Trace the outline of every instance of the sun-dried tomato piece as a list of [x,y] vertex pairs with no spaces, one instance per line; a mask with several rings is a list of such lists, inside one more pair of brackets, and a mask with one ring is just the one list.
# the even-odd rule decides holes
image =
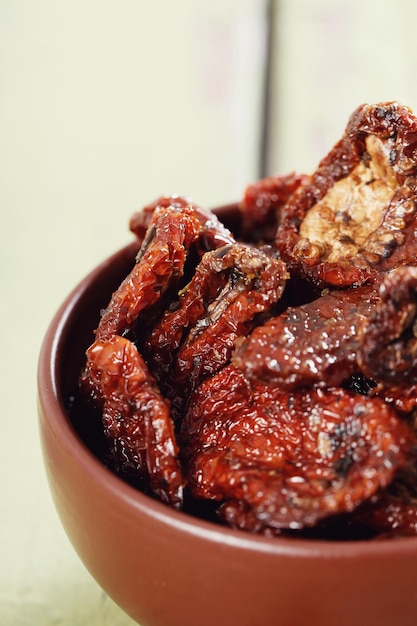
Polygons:
[[358,335],[359,346],[358,357],[358,364],[364,374],[379,383],[373,392],[392,404],[401,413],[410,413],[417,408],[417,267],[403,266],[392,271],[384,277],[379,289],[380,298],[376,303],[370,315],[361,324]]
[[247,334],[261,314],[268,312],[279,300],[283,292],[288,275],[284,263],[263,251],[241,244],[234,244],[204,254],[191,281],[182,292],[178,303],[164,314],[161,320],[150,333],[144,346],[144,353],[149,364],[162,387],[173,402],[173,407],[179,415],[192,390],[206,377],[213,374],[228,362],[236,338]]
[[374,307],[371,314],[364,322],[361,327],[360,338],[361,349],[359,359],[362,371],[368,376],[377,380],[396,385],[406,383],[417,383],[417,267],[404,266],[396,269],[386,275],[379,289],[380,299]]
[[357,360],[359,345],[358,331],[363,321],[369,317],[379,297],[377,289],[370,285],[354,289],[326,291],[318,298],[304,305],[289,308],[280,315],[272,318],[254,329],[250,335],[238,344],[232,358],[233,364],[242,370],[247,377],[291,389],[308,385],[337,386],[359,370]]
[[163,293],[177,284],[182,276],[188,251],[193,243],[199,255],[210,249],[234,242],[232,235],[220,223],[214,214],[206,212],[193,205],[179,203],[169,204],[167,199],[166,206],[156,206],[152,214],[146,234],[132,270],[113,295],[108,307],[103,313],[96,334],[97,338],[102,340],[117,334],[125,333],[132,325],[143,310],[148,309],[157,302]]
[[402,383],[389,385],[382,383],[376,386],[372,393],[381,397],[387,402],[394,407],[396,411],[407,416],[410,415],[417,410],[417,383],[411,384],[405,379]]
[[87,368],[83,375],[85,383],[99,400],[102,410],[102,418],[105,434],[111,444],[112,469],[124,476],[142,483],[161,500],[179,508],[182,503],[184,481],[178,458],[178,452],[170,410],[169,402],[162,397],[155,381],[133,343],[127,339],[116,335],[108,340],[95,342],[87,351]]
[[309,181],[298,188],[290,198],[283,211],[281,223],[277,231],[276,243],[291,272],[307,277],[318,285],[347,286],[363,283],[368,277],[378,271],[385,271],[402,264],[414,264],[417,257],[417,245],[414,233],[417,225],[417,118],[405,107],[395,102],[373,105],[362,105],[352,114],[342,138],[321,162]]
[[243,240],[250,242],[256,242],[273,243],[276,233],[277,226],[280,220],[280,212],[290,197],[299,186],[310,178],[305,174],[293,172],[286,175],[276,175],[261,179],[247,186],[242,201],[239,205],[240,213],[240,235]]
[[157,208],[154,212],[144,240],[137,256],[135,265],[129,274],[114,293],[108,306],[102,314],[96,334],[97,339],[104,340],[109,338],[116,334],[125,333],[132,325],[142,311],[155,304],[163,293],[171,286],[177,283],[183,274],[184,265],[187,251],[200,232],[200,223],[191,208],[184,208],[170,207],[164,208]]
[[388,487],[368,500],[355,511],[352,517],[353,523],[359,523],[368,528],[378,535],[387,538],[401,536],[417,536],[417,467],[415,462],[408,464]]
[[407,423],[399,419],[395,412],[380,399],[361,396],[342,389],[310,389],[292,393],[260,383],[249,383],[240,371],[229,365],[219,373],[203,382],[193,395],[183,422],[181,440],[189,486],[195,497],[215,500],[221,503],[220,514],[232,526],[256,532],[311,526],[330,515],[351,511],[391,481],[397,470],[405,464],[413,435]]
[[191,205],[195,206],[189,198],[176,195],[171,196],[161,196],[153,202],[145,206],[140,210],[134,213],[129,220],[129,229],[141,240],[143,240],[148,229],[154,213],[157,208],[165,208],[174,207],[178,209],[188,208]]
[[129,225],[131,231],[137,236],[139,240],[143,240],[151,222],[156,209],[160,209],[172,207],[178,209],[192,209],[194,215],[200,223],[201,229],[200,237],[201,239],[200,245],[202,252],[217,248],[228,243],[233,243],[234,239],[230,232],[220,221],[214,213],[192,202],[189,198],[176,195],[171,196],[162,196],[133,215],[130,220]]

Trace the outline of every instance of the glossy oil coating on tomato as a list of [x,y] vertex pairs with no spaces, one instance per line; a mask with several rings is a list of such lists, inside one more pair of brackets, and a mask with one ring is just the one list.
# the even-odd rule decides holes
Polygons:
[[190,394],[200,382],[217,371],[229,361],[236,338],[247,335],[261,314],[268,313],[280,299],[288,277],[285,264],[264,251],[240,243],[219,248],[204,255],[195,272],[191,281],[180,293],[178,303],[165,313],[149,334],[144,346],[145,357],[168,397],[172,400],[175,411],[180,416]]
[[281,222],[277,231],[276,242],[291,272],[302,274],[321,286],[341,287],[360,284],[377,271],[384,271],[403,264],[414,264],[416,260],[415,233],[417,222],[417,119],[408,108],[393,101],[376,105],[361,105],[352,115],[342,138],[321,162],[309,181],[296,190],[283,209]]
[[361,326],[360,335],[360,364],[363,372],[377,381],[403,385],[407,380],[408,384],[417,383],[417,267],[404,266],[396,269],[386,275],[379,289],[380,298],[372,309],[371,314]]
[[116,335],[106,342],[98,340],[87,350],[88,368],[88,377],[86,382],[91,386],[102,407],[102,418],[105,434],[111,443],[111,453],[114,470],[123,475],[131,475],[136,473],[143,483],[149,482],[150,490],[163,501],[177,507],[182,504],[183,479],[182,472],[178,459],[178,450],[171,418],[169,402],[163,398],[153,378],[133,343],[125,338]]
[[408,426],[380,399],[361,397],[341,389],[313,389],[292,393],[258,383],[251,385],[238,369],[229,366],[200,386],[191,399],[189,409],[183,424],[182,441],[188,479],[195,497],[210,498],[222,502],[221,515],[233,526],[259,532],[267,529],[296,528],[313,525],[323,517],[352,510],[391,481],[397,469],[405,464],[412,435]]
[[154,305],[167,289],[177,284],[183,275],[187,254],[192,244],[197,244],[205,250],[208,240],[215,248],[234,241],[232,237],[215,216],[206,212],[202,219],[202,211],[190,203],[157,204],[152,212],[143,242],[132,270],[114,294],[107,308],[102,315],[96,334],[99,339],[104,339],[124,332],[130,328],[143,310]]
[[243,199],[239,205],[240,215],[240,235],[245,241],[270,243],[274,241],[277,227],[281,220],[281,212],[296,189],[303,183],[307,182],[308,178],[307,174],[300,174],[293,172],[287,175],[274,175],[260,180],[247,186]]
[[359,329],[364,321],[369,317],[379,299],[378,291],[372,284],[355,289],[326,291],[315,300],[304,305],[288,308],[279,316],[271,318],[263,324],[257,326],[249,336],[238,344],[233,356],[233,363],[238,367],[251,379],[264,381],[286,389],[293,389],[310,385],[318,385],[322,387],[340,385],[350,376],[358,371]]

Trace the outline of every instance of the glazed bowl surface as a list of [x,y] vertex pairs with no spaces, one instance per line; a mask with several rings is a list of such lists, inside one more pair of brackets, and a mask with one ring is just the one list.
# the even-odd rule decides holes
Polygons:
[[[355,624],[370,626],[415,626],[417,622],[417,539],[330,541],[309,539],[267,538],[223,527],[172,509],[131,487],[105,467],[96,455],[77,415],[70,415],[68,408],[84,358],[85,350],[92,342],[100,311],[107,303],[111,294],[132,266],[138,243],[132,242],[99,265],[69,295],[51,322],[41,349],[38,373],[39,428],[45,466],[53,499],[64,528],[77,553],[94,578],[122,609],[143,626],[351,626]],[[235,215],[232,207],[215,211],[231,226]]]

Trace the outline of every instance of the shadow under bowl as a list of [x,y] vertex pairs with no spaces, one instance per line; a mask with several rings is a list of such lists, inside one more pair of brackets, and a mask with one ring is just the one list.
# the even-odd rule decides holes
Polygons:
[[[53,499],[64,528],[77,553],[94,578],[122,609],[143,626],[337,626],[415,626],[417,622],[417,538],[370,541],[329,541],[309,539],[267,538],[229,529],[172,509],[135,489],[108,470],[97,456],[68,409],[77,378],[84,362],[84,351],[92,342],[100,311],[108,303],[110,295],[130,269],[137,249],[135,241],[116,253],[91,272],[69,295],[50,324],[41,349],[38,373],[38,399],[40,434],[45,466]],[[216,211],[229,227],[236,223],[236,210],[229,206]]]

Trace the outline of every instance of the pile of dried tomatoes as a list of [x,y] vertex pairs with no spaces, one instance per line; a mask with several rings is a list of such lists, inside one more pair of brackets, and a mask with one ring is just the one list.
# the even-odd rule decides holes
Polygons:
[[393,102],[360,106],[351,117],[342,138],[319,165],[314,175],[292,174],[266,178],[248,187],[239,206],[240,215],[238,231],[232,234],[214,214],[181,197],[163,197],[133,216],[129,227],[142,242],[136,262],[103,312],[79,382],[83,394],[98,412],[107,445],[104,460],[115,472],[168,505],[208,516],[230,526],[266,535],[348,536],[392,536],[417,534],[417,513],[417,119],[406,106]]

